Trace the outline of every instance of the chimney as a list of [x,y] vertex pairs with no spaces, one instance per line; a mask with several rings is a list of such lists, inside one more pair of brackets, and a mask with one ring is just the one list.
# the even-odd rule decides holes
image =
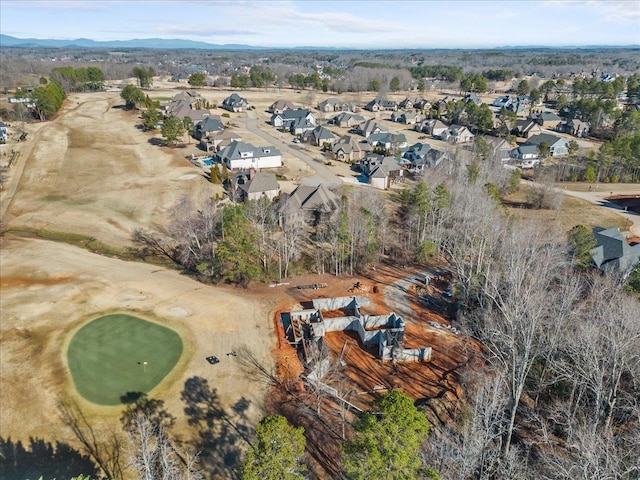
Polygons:
[[249,178],[251,181],[254,177],[256,172],[255,168],[251,167],[249,171]]

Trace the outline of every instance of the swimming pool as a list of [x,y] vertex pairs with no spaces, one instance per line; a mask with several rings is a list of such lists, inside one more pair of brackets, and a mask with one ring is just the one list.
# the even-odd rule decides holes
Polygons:
[[210,166],[214,164],[213,158],[206,158],[202,160],[203,165]]

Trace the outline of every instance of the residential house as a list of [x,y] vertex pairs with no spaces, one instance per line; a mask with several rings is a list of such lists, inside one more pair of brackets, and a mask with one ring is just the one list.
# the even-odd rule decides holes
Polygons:
[[357,112],[357,106],[350,102],[341,100],[335,97],[330,97],[323,101],[318,104],[317,109],[322,112],[328,113],[329,112]]
[[549,148],[549,156],[553,157],[554,156],[563,155],[568,153],[568,143],[565,139],[558,137],[554,135],[543,133],[530,137],[525,144],[532,145],[537,147],[544,142]]
[[514,100],[511,96],[505,95],[507,96],[502,96],[497,98],[492,102],[492,106],[500,108],[505,108],[512,104]]
[[206,106],[207,102],[205,98],[198,92],[187,90],[178,93],[173,97],[172,102],[187,102],[191,109],[197,110],[202,109]]
[[332,145],[332,151],[337,160],[350,163],[360,160],[373,151],[373,147],[369,143],[363,142],[358,142],[350,136],[343,136]]
[[385,111],[393,111],[397,110],[398,106],[395,101],[378,98],[376,98],[365,105],[365,109],[372,112]]
[[474,93],[472,92],[467,94],[464,98],[465,103],[472,102],[478,106],[479,106],[484,102]]
[[449,143],[458,144],[463,143],[467,143],[473,141],[474,136],[467,127],[463,126],[453,125],[440,134],[440,139]]
[[245,169],[249,169],[253,168],[257,170],[264,168],[274,168],[282,166],[281,152],[272,146],[266,147],[257,147],[241,141],[233,141],[227,146],[219,151],[216,157],[217,161],[225,164],[229,170]]
[[421,100],[417,97],[408,97],[398,103],[398,108],[401,109],[411,109],[416,108],[415,105]]
[[557,114],[553,112],[546,111],[544,112],[537,112],[530,115],[530,119],[534,120],[539,125],[548,129],[555,129],[562,120]]
[[258,200],[264,196],[270,200],[278,196],[280,188],[274,173],[270,172],[257,172],[255,169],[251,169],[247,172],[238,172],[231,175],[228,185],[229,195],[233,200],[237,201]]
[[290,132],[295,135],[301,135],[306,132],[311,131],[316,127],[315,122],[311,122],[308,118],[298,118],[293,121],[290,126],[289,129]]
[[534,167],[540,163],[538,147],[536,145],[522,144],[517,147],[510,152],[510,156],[517,161],[520,167],[524,169],[528,169]]
[[248,108],[249,104],[247,100],[236,93],[232,93],[231,95],[224,99],[221,105],[222,108],[232,112],[240,112],[244,111]]
[[624,276],[628,275],[631,271],[640,261],[640,243],[629,244],[627,240],[616,227],[607,229],[601,227],[597,227],[593,231],[597,242],[596,247],[590,251],[593,260],[597,268],[605,272],[616,272],[620,273]]
[[339,197],[322,183],[316,186],[304,185],[299,185],[290,195],[283,195],[283,202],[284,208],[291,212],[299,212],[308,221],[318,225],[322,219],[331,217],[337,212],[340,205]]
[[484,138],[490,151],[489,158],[496,162],[507,163],[510,159],[510,151],[512,150],[512,146],[506,139],[487,135],[482,138]]
[[306,143],[309,143],[316,146],[323,146],[326,144],[330,145],[337,141],[337,136],[330,131],[326,128],[322,126],[318,126],[311,130],[306,132],[302,134],[301,140]]
[[[310,110],[298,108],[299,109],[286,110],[281,113],[271,115],[270,123],[275,127],[284,130],[292,131],[292,133],[303,133],[303,131],[308,129],[311,130],[316,127],[316,119],[314,114]],[[298,130],[298,132],[294,132],[293,130]]]
[[395,153],[399,150],[407,148],[407,140],[404,134],[389,132],[382,132],[380,133],[373,133],[367,138],[367,142],[373,147],[379,149],[383,149],[387,152],[391,152]]
[[166,117],[174,116],[183,121],[188,116],[195,124],[210,116],[211,112],[207,109],[193,109],[189,101],[183,100],[176,101],[173,101],[163,107],[163,115]]
[[239,134],[230,130],[225,130],[221,132],[212,132],[200,139],[200,148],[207,152],[217,152],[226,147],[235,141],[241,141],[241,138]]
[[389,189],[391,185],[403,178],[405,170],[396,157],[390,156],[385,156],[373,154],[368,156],[360,162],[362,172],[367,178],[368,183],[373,187],[383,190]]
[[400,111],[391,113],[391,121],[402,123],[409,125],[414,125],[422,120],[422,115],[418,113],[412,112]]
[[215,115],[216,116],[210,116],[202,120],[195,124],[194,131],[194,137],[198,140],[211,135],[222,132],[225,128],[219,116]]
[[424,98],[419,100],[414,104],[414,108],[421,111],[425,112],[431,110],[432,106],[431,102]]
[[294,110],[298,108],[291,101],[287,100],[280,99],[270,105],[267,112],[274,114],[280,114],[287,110]]
[[517,119],[512,133],[518,137],[527,138],[531,135],[534,135],[543,133],[543,130],[538,122],[532,119]]
[[[427,168],[434,168],[438,166],[442,161],[449,159],[449,154],[445,151],[439,150],[432,147],[427,153],[425,157],[419,162],[415,162],[415,167],[420,170]],[[422,167],[418,166],[422,163]],[[411,163],[414,165],[414,162]]]
[[448,96],[441,99],[440,99],[433,104],[432,108],[437,111],[437,113],[438,117],[442,118],[447,112],[448,108],[448,104],[450,100]]
[[515,113],[519,116],[526,116],[530,110],[530,103],[527,103],[519,101],[514,101],[504,108]]
[[582,121],[578,119],[571,119],[559,123],[556,128],[558,132],[569,134],[574,136],[583,138],[588,136],[591,127],[589,123]]
[[352,128],[364,122],[365,118],[363,116],[355,114],[343,112],[335,117],[332,121],[333,124],[339,127],[344,128]]
[[0,143],[6,143],[8,139],[8,128],[6,124],[4,122],[0,121]]
[[367,138],[372,134],[377,133],[383,133],[387,131],[386,127],[383,126],[372,119],[370,119],[360,124],[356,128],[356,132],[361,135]]
[[424,133],[428,134],[436,138],[440,137],[449,127],[441,121],[436,119],[431,119],[425,121],[420,124],[421,126],[420,131]]

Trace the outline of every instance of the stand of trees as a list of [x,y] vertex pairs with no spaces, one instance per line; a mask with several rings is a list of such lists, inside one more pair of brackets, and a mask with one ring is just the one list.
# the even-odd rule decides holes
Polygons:
[[66,93],[81,91],[94,91],[102,88],[105,80],[105,76],[101,69],[93,66],[89,67],[82,67],[76,68],[69,66],[64,67],[58,67],[51,70],[50,81],[57,82]]
[[66,96],[63,90],[59,84],[55,82],[51,82],[44,86],[37,87],[31,94],[31,97],[35,105],[35,113],[41,121],[45,120],[56,114],[62,106]]
[[150,88],[153,83],[153,77],[155,74],[155,70],[151,67],[146,68],[137,66],[132,69],[132,76],[136,78],[139,87],[144,89],[145,88]]

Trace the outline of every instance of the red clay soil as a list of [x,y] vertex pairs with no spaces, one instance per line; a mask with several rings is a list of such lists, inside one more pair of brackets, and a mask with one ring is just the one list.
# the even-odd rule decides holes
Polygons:
[[[373,351],[363,348],[354,332],[329,332],[324,339],[331,356],[335,360],[341,356],[345,365],[342,370],[344,377],[349,379],[352,390],[349,401],[362,408],[366,408],[370,402],[391,388],[398,388],[418,402],[444,397],[455,403],[461,395],[460,386],[457,379],[461,369],[468,364],[478,350],[477,342],[463,336],[452,333],[447,319],[419,304],[417,295],[408,294],[415,317],[408,321],[405,333],[405,347],[410,348],[432,346],[432,359],[427,362],[409,362],[395,364],[379,360]],[[329,275],[307,276],[293,279],[280,298],[278,312],[274,323],[278,333],[278,347],[274,352],[278,374],[290,382],[293,376],[302,373],[303,367],[295,351],[288,343],[279,320],[281,311],[290,311],[296,304],[311,307],[306,303],[314,299],[353,295],[360,295],[368,297],[372,304],[361,310],[367,314],[383,314],[391,311],[384,303],[383,287],[403,278],[415,275],[418,271],[387,266],[376,270],[366,277],[337,277]],[[307,285],[315,283],[327,283],[327,288],[303,290],[296,290],[295,285]],[[328,318],[344,315],[344,311],[322,312]],[[441,324],[441,328],[431,327],[429,321]],[[349,291],[358,281],[361,288]]]

